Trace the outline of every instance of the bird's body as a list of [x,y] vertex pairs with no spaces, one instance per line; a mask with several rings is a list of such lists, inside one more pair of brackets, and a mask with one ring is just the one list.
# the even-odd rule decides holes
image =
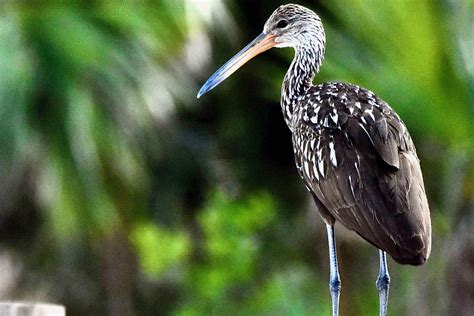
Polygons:
[[431,227],[429,211],[419,161],[411,138],[403,122],[389,105],[369,90],[350,84],[338,82],[329,82],[314,86],[312,82],[323,60],[325,48],[325,33],[320,19],[313,11],[298,5],[289,4],[278,7],[265,24],[263,33],[225,64],[208,80],[199,93],[198,97],[213,88],[254,56],[272,47],[294,47],[295,56],[283,81],[281,104],[284,119],[292,134],[293,147],[297,169],[327,226],[331,266],[330,289],[333,300],[333,314],[337,316],[340,287],[340,281],[337,264],[333,223],[338,221],[349,229],[356,232],[380,250],[380,271],[377,285],[380,295],[380,314],[386,315],[389,279],[385,256],[386,251],[399,263],[417,265],[424,263],[429,256],[431,249]]
[[313,196],[320,212],[326,223],[333,224],[337,220],[346,227],[354,231],[378,248],[387,252],[399,263],[418,265],[424,263],[430,252],[430,218],[419,163],[413,143],[404,124],[388,104],[369,91],[354,85],[337,82],[329,82],[309,88],[297,105],[290,124],[297,169],[306,186]]

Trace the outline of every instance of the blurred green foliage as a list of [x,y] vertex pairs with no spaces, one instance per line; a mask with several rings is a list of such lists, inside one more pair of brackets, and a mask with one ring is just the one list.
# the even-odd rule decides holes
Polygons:
[[[257,58],[199,101],[194,96],[207,77],[260,31],[265,21],[280,2],[198,0],[137,3],[133,1],[3,1],[0,5],[0,261],[2,272],[0,299],[39,300],[63,303],[71,315],[222,315],[329,315],[327,246],[324,226],[298,177],[293,162],[290,135],[282,119],[278,103],[281,81],[294,53],[290,50],[274,50]],[[389,312],[407,315],[467,314],[474,309],[460,293],[474,293],[467,269],[474,250],[472,234],[474,195],[474,132],[473,1],[428,1],[333,0],[300,2],[321,14],[327,36],[326,58],[315,81],[337,80],[355,83],[371,89],[395,108],[411,131],[420,157],[432,213],[433,253],[426,266],[415,268],[388,263],[392,279]],[[377,314],[378,300],[374,284],[378,268],[377,252],[340,226],[336,227],[343,288],[341,306],[343,315]]]
[[185,259],[189,256],[190,250],[190,243],[186,233],[178,230],[169,231],[165,229],[161,229],[157,226],[148,222],[144,222],[136,225],[132,230],[130,234],[131,241],[135,248],[140,262],[140,267],[147,276],[151,278],[160,278],[164,273],[186,261]]
[[198,219],[203,235],[201,254],[205,259],[202,263],[190,267],[186,289],[186,293],[190,302],[185,305],[179,314],[207,314],[219,308],[226,308],[227,303],[232,299],[236,287],[242,287],[251,281],[256,272],[261,242],[258,232],[268,226],[275,217],[275,207],[274,202],[268,194],[256,194],[241,201],[235,201],[226,196],[224,192],[216,192],[204,208]]

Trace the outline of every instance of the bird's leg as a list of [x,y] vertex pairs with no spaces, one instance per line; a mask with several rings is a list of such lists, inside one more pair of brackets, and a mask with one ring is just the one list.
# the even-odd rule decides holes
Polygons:
[[378,290],[379,294],[380,310],[380,316],[385,316],[387,313],[388,300],[389,290],[390,277],[388,271],[386,258],[386,254],[383,250],[379,250],[380,264],[380,268],[378,277],[376,282],[376,286]]
[[335,239],[334,226],[327,224],[327,231],[329,248],[330,270],[330,281],[329,285],[332,302],[332,306],[333,316],[337,316],[339,311],[339,300],[341,287],[341,283],[338,268],[336,248],[336,243]]

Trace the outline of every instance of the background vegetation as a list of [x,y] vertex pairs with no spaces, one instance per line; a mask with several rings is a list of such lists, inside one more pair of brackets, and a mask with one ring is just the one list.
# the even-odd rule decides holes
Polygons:
[[[211,73],[261,31],[264,21],[281,2],[197,0],[140,2],[130,1],[50,1],[1,1],[0,12],[0,299],[51,301],[67,305],[68,315],[329,315],[328,264],[325,229],[294,168],[289,130],[282,119],[279,104],[281,81],[294,53],[290,50],[273,50],[252,61],[218,88],[198,101],[195,97],[200,86]],[[315,81],[340,80],[367,86],[392,105],[408,125],[419,152],[430,202],[433,226],[433,249],[431,259],[422,267],[399,266],[389,259],[392,282],[389,311],[393,315],[474,315],[474,243],[472,234],[474,201],[474,71],[473,2],[468,0],[370,1],[300,1],[320,14],[325,25],[328,45],[322,71]],[[377,251],[338,225],[338,247],[343,286],[341,306],[343,315],[377,315],[378,301],[374,284],[378,269]]]

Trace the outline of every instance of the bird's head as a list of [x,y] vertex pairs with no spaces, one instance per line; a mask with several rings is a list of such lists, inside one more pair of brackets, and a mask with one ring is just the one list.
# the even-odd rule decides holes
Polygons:
[[274,37],[273,40],[275,43],[274,47],[291,47],[296,48],[307,43],[310,37],[319,38],[324,41],[324,30],[319,16],[311,10],[302,6],[294,4],[288,4],[281,6],[274,11],[265,24],[263,33]]
[[209,78],[200,90],[197,96],[198,98],[212,89],[228,77],[248,61],[257,55],[273,47],[292,47],[296,49],[305,45],[314,45],[321,46],[316,49],[323,48],[325,39],[324,30],[319,16],[311,10],[299,5],[293,4],[281,5],[276,9],[265,23],[263,32],[238,53],[228,61]]

